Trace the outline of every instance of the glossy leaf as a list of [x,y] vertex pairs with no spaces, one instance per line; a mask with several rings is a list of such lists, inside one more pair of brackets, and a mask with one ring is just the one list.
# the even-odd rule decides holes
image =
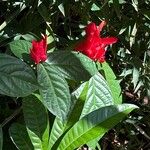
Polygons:
[[123,104],[119,105],[115,105],[109,106],[104,107],[92,112],[84,117],[75,124],[66,134],[62,140],[59,146],[58,145],[58,150],[72,150],[82,145],[103,134],[117,124],[121,120],[129,113],[134,109],[138,107],[137,106],[130,104]]
[[66,78],[72,79],[75,80],[87,80],[93,75],[97,72],[96,66],[94,62],[90,59],[84,55],[80,53],[67,51],[55,51],[57,52],[50,53],[48,57],[47,63],[51,66],[55,66],[62,75]]
[[49,127],[48,114],[44,106],[41,102],[41,101],[34,97],[34,96],[30,96],[23,99],[23,110],[24,118],[26,125],[27,130],[30,138],[35,150],[40,150],[38,149],[47,150],[48,146],[49,132]]
[[29,54],[30,50],[30,49],[32,46],[31,42],[23,40],[14,40],[16,41],[11,41],[13,42],[9,43],[10,48],[14,55],[20,58],[24,58],[22,57],[26,54]]
[[82,111],[81,118],[91,112],[99,108],[106,106],[111,105],[113,104],[113,100],[112,97],[111,92],[107,84],[107,83],[103,77],[100,73],[98,73],[92,77],[91,78],[89,81],[88,87],[88,91],[86,96],[86,100]]
[[41,86],[40,91],[42,97],[42,101],[44,104],[52,114],[56,115],[58,118],[62,119],[66,119],[67,116],[70,108],[71,102],[70,94],[68,85],[66,81],[60,74],[56,69],[54,66],[51,66],[46,63],[44,63],[38,65],[38,71],[37,69],[38,75],[38,81]]
[[3,133],[1,125],[0,127],[0,150],[4,149],[3,148]]
[[8,55],[2,54],[0,54],[0,94],[1,94],[14,97],[22,97],[26,96],[30,94],[36,90],[38,89],[36,78],[34,73],[32,69],[22,61],[14,57]]
[[9,132],[11,139],[16,146],[19,150],[34,150],[33,146],[28,135],[26,127],[20,124],[16,123],[15,123],[10,127]]
[[107,63],[105,62],[106,63],[102,63],[102,67],[104,74],[106,80],[111,90],[112,96],[115,104],[120,104],[122,103],[122,99],[121,88],[118,80],[117,80],[115,75],[113,71]]

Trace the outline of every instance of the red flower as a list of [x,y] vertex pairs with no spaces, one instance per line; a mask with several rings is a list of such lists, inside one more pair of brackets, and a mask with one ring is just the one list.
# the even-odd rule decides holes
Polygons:
[[33,59],[36,64],[37,64],[41,61],[45,61],[47,58],[46,49],[47,51],[47,36],[43,36],[43,39],[40,41],[34,41],[33,39],[32,44],[32,48],[30,50],[30,55],[32,59]]
[[101,33],[102,29],[106,24],[105,20],[104,22],[103,20],[98,27],[97,27],[95,23],[92,23],[88,24],[86,28],[85,29],[86,35],[84,40],[79,43],[75,45],[75,50],[78,51],[79,51],[86,55],[90,58],[95,61],[97,61],[101,62],[101,63],[105,61],[105,55],[106,49],[105,51],[106,46],[110,45],[111,44],[116,43],[118,39],[115,37],[108,37],[102,38],[100,35],[100,31]]

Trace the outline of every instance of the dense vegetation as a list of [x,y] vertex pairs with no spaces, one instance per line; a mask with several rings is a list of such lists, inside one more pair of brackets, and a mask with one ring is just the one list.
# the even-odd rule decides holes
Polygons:
[[[68,91],[69,91],[83,102],[88,89],[87,85],[96,80],[102,81],[96,85],[100,87],[99,91],[103,90],[101,83],[107,88],[101,76],[93,76],[98,69],[101,74],[105,73],[106,79],[109,73],[119,81],[121,88],[121,92],[123,99],[123,103],[136,104],[139,108],[128,114],[131,110],[126,114],[126,118],[120,122],[121,118],[118,122],[112,121],[112,126],[108,127],[109,131],[105,131],[103,137],[95,140],[99,141],[95,146],[95,141],[90,143],[78,143],[83,144],[99,149],[110,150],[119,150],[123,149],[132,150],[146,150],[150,148],[149,139],[150,141],[150,108],[149,104],[150,90],[150,4],[150,0],[61,0],[2,0],[0,3],[0,53],[0,78],[6,78],[2,73],[8,69],[1,66],[3,62],[5,53],[10,56],[8,62],[13,62],[16,56],[21,66],[22,60],[31,67],[24,69],[29,71],[30,75],[25,72],[22,78],[27,77],[26,79],[32,79],[31,83],[36,82],[35,78],[29,77],[33,74],[38,77],[40,83],[45,76],[42,76],[45,67],[51,73],[50,77],[55,80],[62,81],[61,87],[66,95],[61,99],[69,98]],[[0,80],[0,150],[2,144],[4,150],[17,149],[11,139],[15,139],[14,135],[21,130],[27,136],[26,129],[19,124],[28,124],[27,117],[29,117],[27,111],[36,107],[42,112],[45,117],[41,118],[41,125],[47,114],[49,117],[51,129],[54,119],[54,115],[64,119],[70,112],[72,109],[77,113],[82,110],[80,102],[77,106],[79,110],[75,110],[72,108],[74,104],[66,102],[66,113],[63,108],[54,108],[48,103],[46,108],[38,102],[31,101],[29,107],[27,99],[33,96],[32,100],[38,98],[38,92],[34,92],[38,89],[36,84],[31,87],[17,81],[19,92],[14,89],[12,92],[10,88],[14,88],[16,79],[12,86],[10,84],[8,92],[5,88],[7,84],[4,87],[2,80]],[[85,34],[85,28],[89,22],[93,22],[99,25],[102,20],[106,20],[107,24],[101,33],[102,38],[110,36],[118,38],[118,43],[108,46],[106,54],[106,60],[107,64],[102,65],[96,62],[95,65],[90,59],[83,55],[77,55],[77,53],[71,53],[74,49],[75,44],[82,40]],[[29,54],[32,40],[41,40],[41,34],[48,35],[48,48],[47,53],[55,52],[48,56],[49,64],[62,63],[61,59],[68,60],[66,64],[70,63],[75,69],[75,73],[70,69],[66,70],[58,67],[55,71],[55,65],[48,68],[46,64],[39,65],[37,73],[35,70],[36,66],[30,58]],[[67,125],[63,134],[65,134],[77,121],[77,117],[84,115],[90,113],[85,111],[82,115],[75,116]],[[112,101],[108,88],[105,92],[109,95],[108,104],[119,104],[121,100]],[[58,70],[65,74],[64,81],[61,77],[55,78],[54,73],[56,76]],[[50,144],[54,144],[53,150],[60,144],[61,137],[54,145],[55,140]],[[18,84],[26,86],[26,90],[22,92]],[[58,113],[57,109],[63,109],[63,112]],[[120,90],[119,84],[117,82],[118,88],[115,88],[114,90]],[[59,124],[59,120],[55,120],[55,124]],[[33,92],[36,97],[32,95],[27,96]],[[80,65],[82,68],[75,68]],[[15,68],[18,64],[17,62],[14,66]],[[113,93],[113,88],[109,85]],[[101,108],[100,112],[105,111]],[[82,63],[77,61],[78,58]],[[77,66],[73,65],[77,62]],[[48,114],[46,109],[50,111]],[[30,134],[31,141],[33,142]],[[49,86],[44,83],[45,86]],[[33,149],[32,145],[30,148]],[[67,51],[67,53],[62,52]]]

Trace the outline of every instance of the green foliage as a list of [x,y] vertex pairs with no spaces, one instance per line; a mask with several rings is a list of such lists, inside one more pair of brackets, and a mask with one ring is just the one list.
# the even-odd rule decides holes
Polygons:
[[[106,149],[136,149],[140,147],[145,149],[146,142],[145,138],[149,140],[149,128],[148,118],[150,113],[148,104],[148,100],[150,95],[150,84],[149,67],[150,61],[149,57],[150,41],[149,35],[150,27],[150,0],[126,0],[85,1],[73,0],[69,1],[53,0],[46,0],[42,1],[34,0],[25,0],[23,1],[9,0],[0,2],[0,95],[0,119],[2,127],[0,125],[0,150],[3,142],[3,150],[8,149],[7,145],[15,144],[16,147],[21,150],[30,149],[38,149],[43,150],[52,149],[57,150],[74,149],[80,147],[85,144],[94,149],[100,145],[104,150],[103,141],[103,136],[107,136],[110,140],[109,145]],[[86,56],[77,52],[73,52],[76,43],[82,39],[85,33],[83,28],[90,22],[94,22],[98,25],[104,18],[108,24],[101,33],[101,37],[114,36],[118,38],[118,43],[107,48],[106,57],[107,62],[100,64],[96,63]],[[41,40],[41,34],[47,34],[48,38],[48,59],[44,62],[40,62],[40,64],[35,64],[29,55],[30,55],[31,44],[32,40]],[[129,116],[128,120],[118,123],[137,106],[129,104],[122,104],[122,97],[125,102],[138,104],[141,108],[136,112]],[[109,137],[109,132],[105,135],[106,132],[115,126],[115,141],[122,143],[129,142],[117,147]],[[121,141],[120,134],[127,135],[126,140]],[[8,128],[10,133],[10,137],[13,143],[10,143],[7,134]],[[23,110],[14,114],[18,108]]]
[[1,75],[0,82],[0,93],[6,95],[14,97],[22,97],[26,96],[30,94],[39,88],[38,87],[38,86],[35,75],[32,69],[26,64],[20,60],[14,57],[4,54],[0,54],[0,77]]
[[30,49],[32,45],[31,44],[30,42],[23,40],[17,40],[15,41],[14,41],[10,43],[9,43],[11,51],[12,51],[14,55],[20,58],[23,58],[23,55],[28,54],[30,53]]
[[113,103],[111,92],[108,86],[107,85],[106,81],[104,80],[103,75],[102,77],[99,73],[95,75],[91,78],[90,79],[88,83],[88,88],[86,96],[86,101],[85,101],[83,109],[82,108],[81,118],[86,115],[95,110],[102,107],[112,105]]
[[12,140],[16,146],[19,150],[25,150],[29,149],[27,150],[32,150],[34,149],[29,137],[28,136],[27,129],[26,131],[26,126],[16,123],[14,123],[10,128],[10,130],[9,128],[10,136]]
[[40,101],[33,96],[31,96],[23,99],[23,111],[25,123],[28,133],[29,136],[33,145],[35,150],[39,149],[46,150],[47,150],[48,145],[49,133],[49,126],[48,115],[47,111]]
[[104,76],[106,80],[107,81],[112,93],[112,96],[115,104],[121,104],[122,102],[122,97],[121,88],[118,81],[117,82],[117,78],[113,71],[107,63],[103,63],[102,66],[102,71],[104,72]]
[[88,80],[89,78],[97,72],[96,66],[94,62],[90,59],[84,55],[80,53],[75,52],[63,51],[55,51],[57,52],[50,53],[48,57],[47,63],[51,66],[53,66],[58,69],[59,72],[66,78],[79,81],[81,80],[82,81]]
[[[104,133],[109,129],[113,127],[116,124],[127,114],[135,108],[137,108],[136,106],[127,104],[123,104],[121,105],[113,106],[109,106],[101,108],[87,115],[77,122],[66,134],[62,140],[58,148],[58,150],[70,150],[74,149],[87,142],[88,142],[94,138],[95,138]],[[98,131],[100,132],[97,132]]]
[[50,66],[46,64],[41,64],[39,65],[38,66],[38,71],[37,69],[38,77],[38,81],[41,87],[40,90],[41,95],[42,99],[42,101],[44,104],[48,109],[48,110],[56,116],[62,119],[66,119],[71,103],[70,104],[71,99],[70,97],[69,88],[65,79],[61,76],[60,76],[58,71],[52,66]]

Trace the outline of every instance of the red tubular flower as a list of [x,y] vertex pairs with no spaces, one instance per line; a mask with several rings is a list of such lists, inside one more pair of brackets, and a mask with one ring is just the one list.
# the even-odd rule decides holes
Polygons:
[[37,41],[33,40],[32,43],[32,48],[30,50],[30,55],[32,59],[33,59],[36,64],[37,64],[41,61],[45,61],[47,58],[47,53],[46,55],[47,47],[47,36],[45,35],[41,41]]
[[105,61],[105,51],[106,53],[105,47],[111,44],[116,43],[118,39],[115,37],[109,37],[101,38],[100,33],[105,25],[106,25],[106,22],[104,21],[102,21],[98,27],[97,27],[95,23],[92,23],[88,24],[86,28],[85,29],[86,35],[84,40],[79,43],[75,45],[75,50],[81,52],[86,55],[90,58],[95,61],[97,61],[101,62],[101,63]]

